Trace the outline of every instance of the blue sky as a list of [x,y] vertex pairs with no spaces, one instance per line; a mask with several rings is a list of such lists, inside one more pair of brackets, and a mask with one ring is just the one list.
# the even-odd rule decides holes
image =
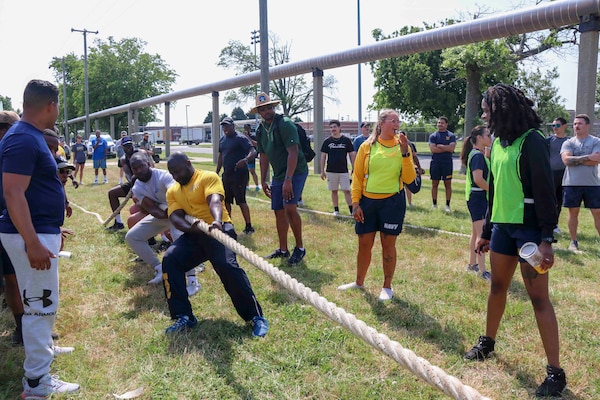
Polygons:
[[[258,0],[234,0],[215,2],[136,0],[55,0],[51,2],[14,0],[0,0],[0,48],[4,49],[0,95],[12,97],[13,107],[20,108],[23,88],[30,79],[37,78],[53,80],[48,65],[52,58],[72,53],[83,55],[83,38],[81,33],[72,33],[71,28],[99,31],[98,35],[88,34],[88,47],[96,37],[106,40],[109,35],[119,39],[126,37],[139,37],[147,42],[146,51],[159,54],[167,64],[179,74],[174,90],[180,90],[214,81],[226,79],[234,73],[216,66],[220,51],[231,40],[238,40],[250,46],[250,32],[259,28]],[[281,0],[272,0],[268,2],[269,9],[268,22],[270,31],[278,35],[281,42],[290,42],[292,62],[357,46],[357,0],[320,1],[310,0],[295,3]],[[504,9],[498,9],[498,1],[486,0],[400,0],[392,2],[388,0],[361,0],[361,44],[374,43],[370,31],[379,27],[387,34],[406,25],[422,26],[422,22],[434,23],[445,18],[468,14],[481,7],[489,11],[505,11],[516,7],[502,1]],[[337,80],[339,104],[326,103],[324,118],[356,119],[358,115],[357,102],[358,89],[356,65],[324,72],[333,74]],[[552,55],[542,57],[539,64],[543,69],[558,66],[561,77],[556,83],[568,109],[575,107],[577,52],[572,52],[564,60]],[[211,107],[210,95],[181,100],[171,112],[172,124],[184,125],[187,104],[190,125],[201,123]],[[374,92],[370,69],[362,67],[363,119],[370,116],[366,109]],[[229,114],[233,106],[221,104],[221,112]],[[250,104],[240,105],[245,109],[250,109]]]

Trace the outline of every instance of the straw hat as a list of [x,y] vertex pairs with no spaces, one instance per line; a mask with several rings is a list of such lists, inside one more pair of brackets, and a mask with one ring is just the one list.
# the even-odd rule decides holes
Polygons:
[[256,103],[255,107],[250,110],[248,114],[256,114],[258,108],[263,106],[270,105],[277,105],[281,103],[281,101],[279,100],[271,100],[269,96],[266,93],[262,92],[257,95],[256,99]]

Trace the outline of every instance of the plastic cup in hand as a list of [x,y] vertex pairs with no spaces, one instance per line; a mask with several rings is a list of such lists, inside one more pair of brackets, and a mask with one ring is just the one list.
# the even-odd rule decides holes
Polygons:
[[520,257],[527,261],[539,274],[544,274],[548,272],[548,270],[541,269],[540,264],[542,263],[543,257],[541,253],[538,248],[537,244],[533,242],[528,242],[523,244],[519,251]]

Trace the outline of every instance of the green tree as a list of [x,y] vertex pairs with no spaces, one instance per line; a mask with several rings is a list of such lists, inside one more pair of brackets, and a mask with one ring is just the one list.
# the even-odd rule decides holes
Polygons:
[[554,69],[547,71],[544,75],[538,68],[532,72],[520,71],[516,84],[518,87],[523,88],[524,93],[534,102],[534,107],[539,115],[545,123],[551,123],[555,118],[562,117],[569,121],[570,115],[564,106],[562,97],[558,94],[558,90],[553,84],[559,76],[556,66]]
[[12,103],[12,99],[9,97],[4,96],[0,95],[0,102],[2,106],[0,109],[10,111],[14,111],[13,108]]
[[[312,84],[307,83],[306,78],[302,75],[285,78],[270,81],[270,97],[280,99],[283,113],[291,117],[313,110],[312,101],[313,89]],[[253,72],[260,68],[258,60],[250,46],[246,46],[238,41],[232,40],[221,51],[217,65],[227,69],[233,69],[237,75]],[[290,63],[291,44],[280,44],[277,35],[270,34],[269,65],[274,66]],[[250,101],[254,102],[255,95],[259,90],[259,85],[251,85],[227,92],[223,99],[224,103],[242,104]],[[338,104],[338,99],[331,97],[336,93],[335,85],[337,81],[333,75],[325,75],[323,79],[325,99]]]
[[[146,44],[143,40],[135,38],[126,38],[116,41],[112,36],[105,41],[97,39],[89,50],[88,61],[89,104],[91,113],[146,98],[164,94],[170,92],[177,75],[157,54],[152,55],[144,51]],[[85,115],[83,59],[71,54],[65,57],[65,70],[67,90],[67,101],[61,98],[61,103],[67,105],[70,117]],[[149,122],[157,120],[156,116],[160,106],[156,105],[152,107],[139,109],[138,120],[140,125],[145,125]],[[59,92],[62,97],[62,58],[54,58],[50,65],[54,72],[57,81],[61,82]],[[127,114],[115,115],[115,125],[117,130],[127,129]],[[109,126],[109,119],[101,119],[100,124],[101,129],[108,130]],[[62,122],[62,115],[59,115],[59,121]]]
[[235,107],[232,111],[231,113],[231,117],[235,120],[245,120],[247,119],[247,115],[246,114],[241,107]]
[[213,112],[211,111],[209,111],[203,122],[204,123],[212,123],[213,116]]

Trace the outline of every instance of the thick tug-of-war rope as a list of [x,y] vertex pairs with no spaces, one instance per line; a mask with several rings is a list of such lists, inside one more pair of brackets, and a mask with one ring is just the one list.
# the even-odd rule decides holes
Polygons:
[[416,355],[413,351],[404,348],[397,342],[392,340],[384,334],[379,333],[373,328],[320,295],[272,265],[241,244],[219,230],[215,229],[209,232],[209,225],[205,222],[187,214],[186,219],[190,224],[197,224],[200,229],[226,246],[265,273],[275,281],[311,305],[331,319],[350,331],[367,343],[387,355],[435,388],[456,399],[474,400],[479,399],[490,399],[481,395],[476,389],[464,384],[457,378],[447,374],[441,368],[432,365],[426,360]]

